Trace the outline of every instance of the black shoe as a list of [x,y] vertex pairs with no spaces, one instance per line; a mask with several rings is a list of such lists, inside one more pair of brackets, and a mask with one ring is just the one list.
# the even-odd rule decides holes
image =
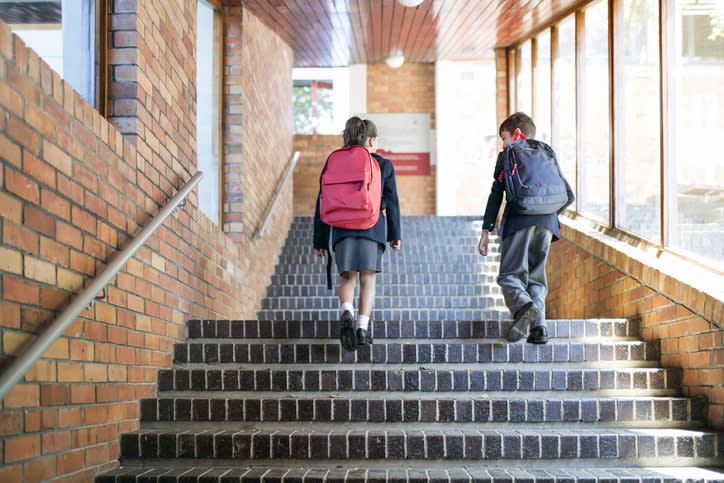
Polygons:
[[548,342],[548,337],[546,328],[542,326],[532,328],[527,339],[527,343],[540,344],[544,344]]
[[535,320],[539,312],[538,308],[532,301],[527,303],[524,307],[517,312],[514,317],[514,323],[509,330],[507,337],[507,341],[514,342],[524,337],[530,324]]
[[343,348],[348,351],[353,351],[357,349],[358,345],[357,337],[355,336],[354,325],[354,315],[349,311],[345,309],[339,319],[341,324],[340,331],[340,342]]
[[356,332],[356,336],[357,340],[359,346],[372,344],[373,342],[371,335],[370,336],[367,329],[357,328]]

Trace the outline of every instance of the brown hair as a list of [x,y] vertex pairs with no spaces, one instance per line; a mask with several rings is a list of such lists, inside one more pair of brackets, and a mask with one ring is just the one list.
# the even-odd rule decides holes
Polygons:
[[502,138],[503,131],[507,131],[511,134],[515,133],[516,129],[520,129],[523,135],[527,138],[535,138],[536,127],[532,119],[527,114],[520,112],[516,112],[502,122],[499,129],[499,134]]
[[364,146],[369,138],[377,138],[377,129],[375,124],[370,120],[363,120],[356,116],[354,116],[347,120],[343,134],[344,147],[355,145],[360,145]]

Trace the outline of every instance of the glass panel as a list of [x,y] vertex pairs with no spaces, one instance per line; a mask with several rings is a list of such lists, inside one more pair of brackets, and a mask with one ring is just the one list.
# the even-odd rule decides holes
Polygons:
[[333,122],[333,84],[331,79],[329,80],[295,80],[293,89],[294,103],[294,134],[318,134],[321,130],[326,131],[325,127]]
[[551,143],[551,60],[550,31],[548,30],[538,36],[536,40],[536,60],[534,78],[534,101],[533,118],[536,125],[536,139],[543,141],[549,144]]
[[219,122],[218,95],[218,86],[213,82],[216,77],[214,70],[218,63],[218,53],[215,43],[214,9],[204,1],[199,1],[197,5],[197,76],[196,80],[197,94],[197,149],[198,169],[205,174],[199,184],[199,209],[212,221],[218,225],[220,224],[220,173],[218,133]]
[[29,47],[91,104],[95,106],[95,0],[58,0],[41,2],[25,1],[0,1],[0,18],[8,24],[13,32]]
[[579,126],[581,133],[581,157],[578,169],[581,185],[580,198],[578,204],[580,212],[608,223],[609,219],[609,191],[610,187],[609,164],[610,127],[609,120],[608,22],[608,1],[600,0],[590,5],[585,11],[584,34],[581,56],[582,67],[581,72],[581,122]]
[[294,134],[340,134],[349,115],[350,105],[350,68],[294,68],[293,74]]
[[576,123],[576,82],[575,59],[575,18],[573,14],[560,24],[558,30],[558,55],[554,61],[553,112],[554,119],[553,126],[553,147],[557,153],[562,171],[571,185],[572,189],[576,194],[576,138],[577,134]]
[[522,46],[520,52],[520,69],[517,74],[517,100],[516,111],[523,112],[529,115],[532,113],[532,68],[531,43],[529,39]]
[[674,50],[671,54],[670,113],[670,136],[668,143],[670,158],[670,186],[674,195],[670,209],[670,245],[706,261],[715,262],[719,270],[724,270],[724,151],[708,142],[696,142],[724,139],[724,2],[702,2],[677,0],[676,7],[673,42]]
[[454,114],[456,185],[456,215],[479,215],[481,208],[485,206],[489,192],[481,188],[481,184],[487,184],[495,167],[497,156],[497,135],[495,85],[495,61],[486,61],[482,62],[453,62],[457,75],[454,83],[446,87],[452,90],[456,102]]
[[616,128],[618,132],[616,143],[616,181],[621,188],[616,194],[616,207],[617,225],[656,242],[660,242],[660,119],[658,0],[625,0],[623,6],[623,25],[621,31],[623,52],[619,52],[623,60],[618,64],[621,70],[620,85],[616,94],[622,96],[617,102]]

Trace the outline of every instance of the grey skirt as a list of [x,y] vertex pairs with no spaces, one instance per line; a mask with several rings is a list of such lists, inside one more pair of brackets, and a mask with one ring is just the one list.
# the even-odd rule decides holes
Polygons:
[[356,271],[373,270],[376,272],[382,272],[382,262],[383,246],[373,240],[363,237],[352,236],[344,238],[337,243],[334,249],[335,260],[339,274],[350,271]]

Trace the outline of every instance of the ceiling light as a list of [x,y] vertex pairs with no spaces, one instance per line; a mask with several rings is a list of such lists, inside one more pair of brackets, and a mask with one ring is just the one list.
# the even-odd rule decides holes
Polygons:
[[398,2],[402,5],[406,7],[414,7],[422,3],[424,1],[422,0],[398,0]]
[[399,68],[403,64],[405,59],[403,54],[399,52],[390,54],[386,59],[386,62],[388,66],[394,69]]

